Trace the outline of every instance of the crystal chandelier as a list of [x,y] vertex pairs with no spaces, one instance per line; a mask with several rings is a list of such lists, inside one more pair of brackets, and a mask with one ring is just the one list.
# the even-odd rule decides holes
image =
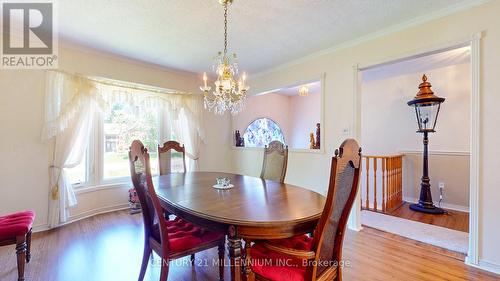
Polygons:
[[246,84],[246,75],[244,72],[239,79],[235,79],[238,74],[238,67],[235,54],[228,56],[227,51],[227,15],[228,7],[234,0],[219,0],[220,4],[224,6],[224,51],[219,53],[212,68],[218,77],[214,83],[215,87],[211,93],[211,87],[207,85],[207,74],[203,72],[203,79],[204,85],[199,88],[204,92],[204,103],[205,109],[211,111],[213,110],[216,114],[223,115],[225,111],[230,111],[233,115],[239,113],[243,108],[246,95],[249,88]]

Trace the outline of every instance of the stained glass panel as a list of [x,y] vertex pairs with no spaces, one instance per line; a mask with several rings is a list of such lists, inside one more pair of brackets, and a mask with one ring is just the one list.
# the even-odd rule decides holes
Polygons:
[[247,147],[263,147],[268,144],[272,141],[277,140],[285,144],[284,136],[282,131],[280,127],[272,120],[268,118],[261,118],[255,120],[247,127],[243,136],[244,140],[244,145]]

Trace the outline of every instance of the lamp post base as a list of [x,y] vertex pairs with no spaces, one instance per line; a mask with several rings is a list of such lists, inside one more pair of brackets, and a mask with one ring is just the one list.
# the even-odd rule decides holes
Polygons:
[[409,208],[414,211],[426,213],[431,214],[444,214],[445,212],[445,210],[441,208],[437,207],[433,205],[429,206],[427,206],[420,204],[411,204]]

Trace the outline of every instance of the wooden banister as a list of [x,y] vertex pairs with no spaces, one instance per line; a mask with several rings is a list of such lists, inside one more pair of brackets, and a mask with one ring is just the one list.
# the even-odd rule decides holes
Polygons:
[[[403,155],[390,155],[386,156],[376,155],[363,155],[365,167],[362,168],[362,172],[366,182],[364,197],[362,194],[363,209],[385,212],[390,212],[403,204],[402,181],[402,159]],[[377,194],[381,194],[381,204],[379,207],[377,199]]]

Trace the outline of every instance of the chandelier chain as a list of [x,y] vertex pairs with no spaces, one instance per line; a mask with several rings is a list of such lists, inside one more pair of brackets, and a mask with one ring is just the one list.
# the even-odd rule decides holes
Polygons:
[[228,5],[234,1],[232,0],[219,0],[224,9],[224,48],[223,52],[218,51],[218,56],[214,58],[215,62],[213,69],[218,77],[214,82],[215,88],[211,93],[212,87],[208,86],[208,78],[205,72],[203,75],[203,85],[199,87],[204,93],[204,107],[210,111],[212,110],[217,114],[222,115],[225,111],[230,111],[233,115],[239,112],[243,109],[246,96],[249,87],[246,83],[246,73],[244,72],[239,78],[235,77],[238,73],[238,67],[236,54],[231,55],[231,57],[227,57],[228,47]]
[[226,56],[227,52],[227,16],[228,6],[226,3],[224,6],[224,56]]

